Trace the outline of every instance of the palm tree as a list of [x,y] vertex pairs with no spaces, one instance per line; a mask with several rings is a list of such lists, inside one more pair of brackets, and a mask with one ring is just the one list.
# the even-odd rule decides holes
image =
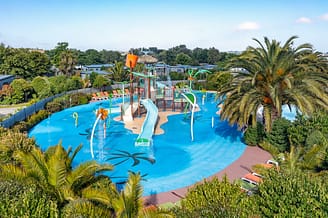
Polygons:
[[77,153],[82,147],[80,144],[73,152],[70,147],[66,153],[66,151],[61,144],[51,147],[44,153],[39,149],[35,147],[29,152],[19,151],[15,151],[15,158],[19,164],[10,163],[2,165],[0,168],[0,174],[2,178],[19,180],[20,181],[29,181],[37,184],[42,189],[57,199],[60,204],[63,205],[67,202],[77,200],[81,198],[85,198],[94,200],[98,198],[100,203],[103,195],[95,195],[102,192],[94,186],[97,184],[105,178],[97,173],[112,170],[113,166],[105,164],[99,164],[94,161],[89,161],[79,165],[73,169],[72,167],[72,163]]
[[259,48],[250,47],[240,56],[233,59],[229,67],[245,69],[242,71],[238,71],[234,76],[233,81],[219,89],[219,95],[225,97],[223,107],[221,113],[221,119],[227,119],[232,124],[236,123],[241,127],[248,124],[250,120],[253,125],[256,125],[256,115],[260,108],[263,108],[263,117],[266,131],[270,131],[272,122],[277,118],[281,117],[283,105],[296,106],[304,115],[311,115],[317,107],[328,111],[328,97],[326,89],[328,80],[327,67],[327,60],[320,52],[314,52],[310,44],[302,44],[295,48],[292,47],[294,41],[297,37],[293,36],[283,45],[275,40],[270,41],[266,36],[264,39],[264,46],[259,40],[253,39],[259,44]]
[[65,75],[70,76],[72,75],[74,70],[74,66],[76,65],[77,61],[77,59],[71,50],[63,50],[65,51],[61,52],[60,57],[59,66],[59,70]]
[[110,68],[109,69],[110,73],[111,72],[110,76],[109,76],[112,81],[120,82],[124,81],[128,81],[129,79],[129,73],[128,71],[124,69],[124,65],[123,62],[119,62],[115,61],[114,66]]
[[141,178],[140,173],[134,173],[130,172],[129,177],[126,184],[124,189],[120,192],[116,192],[116,196],[112,203],[117,217],[122,218],[150,217],[148,218],[155,217],[153,218],[164,217],[173,217],[171,213],[167,211],[158,209],[156,207],[152,207],[148,208],[143,206],[143,202],[141,198],[142,196],[142,188],[140,184]]

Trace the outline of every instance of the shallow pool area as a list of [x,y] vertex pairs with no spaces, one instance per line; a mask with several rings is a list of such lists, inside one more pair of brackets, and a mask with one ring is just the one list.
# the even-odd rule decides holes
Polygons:
[[[235,127],[229,126],[227,122],[220,121],[217,111],[217,104],[214,93],[206,93],[204,104],[202,104],[202,97],[205,93],[197,93],[197,102],[201,111],[195,112],[194,127],[194,141],[191,140],[190,125],[190,113],[183,113],[176,115],[170,115],[167,122],[160,127],[166,132],[161,135],[153,135],[153,144],[149,146],[135,146],[135,141],[138,136],[125,128],[123,121],[115,121],[114,118],[120,116],[118,108],[123,98],[117,98],[110,100],[102,101],[74,107],[55,113],[35,126],[29,133],[29,137],[35,137],[37,144],[44,150],[60,141],[65,148],[71,147],[76,148],[80,143],[84,146],[75,158],[74,165],[92,159],[90,152],[90,143],[92,128],[96,118],[96,109],[112,107],[108,120],[100,122],[96,127],[93,140],[95,159],[100,162],[114,164],[114,170],[106,174],[116,183],[124,183],[129,171],[141,173],[144,196],[169,191],[191,185],[222,170],[241,156],[247,146],[241,141],[242,133]],[[78,122],[75,126],[74,112],[78,113]],[[107,124],[104,132],[104,122]]]

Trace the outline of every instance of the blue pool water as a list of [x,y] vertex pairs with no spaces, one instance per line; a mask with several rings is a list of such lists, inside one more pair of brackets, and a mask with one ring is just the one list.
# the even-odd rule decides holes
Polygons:
[[[161,126],[165,134],[153,136],[153,145],[149,147],[136,147],[134,143],[138,135],[124,128],[123,122],[112,120],[119,115],[117,108],[123,99],[112,99],[112,110],[109,121],[106,121],[106,138],[104,138],[103,121],[97,125],[93,141],[95,158],[98,162],[114,164],[114,170],[106,174],[115,182],[119,183],[126,180],[128,171],[140,172],[143,177],[142,183],[144,191],[144,196],[172,190],[190,185],[212,175],[226,167],[239,158],[247,146],[241,142],[242,134],[234,127],[229,126],[227,122],[219,121],[214,93],[208,93],[203,106],[201,99],[202,94],[197,93],[197,101],[201,111],[195,113],[194,130],[194,141],[191,141],[190,128],[190,114],[169,115],[167,123]],[[97,102],[70,108],[60,112],[52,114],[49,118],[42,121],[29,132],[29,137],[35,137],[37,144],[44,150],[61,141],[65,148],[71,147],[76,148],[80,143],[84,146],[75,159],[74,165],[92,159],[90,152],[90,136],[93,125],[96,119],[95,111],[100,107],[109,108],[109,100],[101,102]],[[76,128],[73,116],[74,111],[78,113],[78,125]],[[215,122],[212,128],[212,118]]]

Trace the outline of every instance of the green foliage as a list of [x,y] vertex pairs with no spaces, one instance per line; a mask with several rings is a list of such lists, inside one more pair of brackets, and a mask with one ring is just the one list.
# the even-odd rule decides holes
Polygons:
[[108,208],[103,208],[102,206],[96,205],[89,201],[83,199],[80,199],[67,203],[62,210],[62,217],[65,218],[93,218],[104,217],[109,218],[113,217],[114,218],[114,212]]
[[253,199],[249,197],[244,193],[243,193],[238,185],[231,184],[225,176],[220,182],[216,177],[211,181],[205,181],[201,184],[197,184],[197,185],[190,189],[185,197],[181,202],[181,209],[175,212],[177,217],[247,217],[253,214],[254,211],[253,206]]
[[270,143],[266,141],[263,141],[259,143],[259,146],[266,151],[267,151],[274,157],[278,157],[279,155],[280,154],[281,154],[279,150],[276,146],[271,145]]
[[51,96],[52,92],[51,91],[51,84],[48,79],[47,77],[43,77],[37,76],[39,77],[35,77],[32,81],[31,84],[33,88],[37,94],[38,98],[41,99]]
[[78,93],[70,95],[70,100],[71,106],[74,106],[83,104],[87,104],[90,100],[91,99],[90,95],[83,93]]
[[27,120],[27,122],[29,129],[31,128],[41,121],[49,116],[49,113],[45,110],[41,110],[39,111],[35,114],[31,115]]
[[293,124],[288,130],[288,134],[291,140],[291,143],[296,146],[303,146],[307,144],[306,142],[308,137],[309,136],[310,136],[312,132],[316,130],[321,132],[324,137],[327,138],[328,136],[328,114],[324,112],[320,111],[315,112],[312,116],[302,116],[300,115],[295,118],[297,118],[293,123]]
[[90,76],[90,80],[92,87],[97,76],[97,73],[95,72],[91,72]]
[[1,127],[0,136],[0,164],[15,162],[14,153],[17,151],[21,151],[28,152],[32,150],[33,147],[34,149],[35,144],[35,140],[32,138],[28,138],[26,134],[15,131],[2,128]]
[[8,103],[15,104],[21,103],[25,101],[27,96],[29,96],[31,93],[33,89],[31,85],[26,80],[22,79],[16,79],[10,84],[11,88],[12,86],[13,92],[11,95],[4,97],[7,98],[9,100]]
[[219,90],[225,85],[231,83],[233,76],[230,72],[217,72],[214,74],[210,74],[206,79],[206,88],[210,90]]
[[177,54],[175,62],[178,64],[187,65],[191,65],[192,63],[192,59],[189,55],[182,53],[178,53],[180,54]]
[[327,184],[322,181],[318,177],[314,177],[306,173],[295,170],[291,172],[278,172],[274,170],[270,170],[268,176],[267,174],[263,182],[259,187],[258,194],[254,196],[259,210],[259,214],[265,217],[328,217],[328,194]]
[[140,184],[141,178],[140,173],[135,174],[133,173],[129,173],[129,177],[127,182],[123,190],[119,193],[118,193],[117,197],[113,199],[113,206],[117,217],[128,217],[126,218],[138,217],[139,213],[141,213],[142,206],[142,202],[141,198],[142,194],[142,188]]
[[247,145],[254,146],[258,145],[262,141],[265,134],[263,125],[261,123],[257,123],[257,124],[255,127],[251,126],[247,127],[247,128],[244,134],[244,140]]
[[97,78],[96,76],[95,80],[93,84],[93,87],[100,88],[104,87],[105,86],[110,84],[110,82],[105,77],[101,75],[97,75]]
[[328,111],[328,104],[322,102],[328,102],[328,93],[324,90],[328,82],[328,77],[326,73],[322,73],[327,61],[324,56],[318,52],[315,52],[310,44],[303,44],[294,48],[294,40],[298,37],[292,36],[283,44],[276,40],[270,40],[264,36],[264,44],[255,38],[254,40],[260,45],[256,48],[250,47],[242,54],[231,61],[230,68],[236,69],[232,82],[225,85],[219,90],[219,94],[226,97],[224,103],[221,113],[221,119],[227,119],[231,125],[236,123],[240,127],[248,123],[250,117],[257,113],[263,107],[263,117],[266,132],[271,131],[273,121],[282,116],[282,105],[294,106],[304,114],[309,115],[313,114],[318,107]]
[[309,148],[313,146],[314,145],[323,145],[326,141],[327,140],[325,136],[321,133],[322,132],[318,130],[314,130],[314,131],[310,133],[306,139],[305,144],[305,146]]
[[41,76],[45,75],[48,71],[50,67],[50,63],[49,59],[47,55],[36,51],[31,51],[28,49],[7,48],[6,47],[2,65],[0,62],[0,72],[4,74],[9,74],[14,75],[20,78],[31,79],[37,76]]
[[46,217],[58,217],[59,213],[56,200],[49,198],[51,197],[41,190],[34,184],[26,184],[22,183],[12,180],[0,180],[0,211],[1,217],[5,218],[14,217],[29,217],[33,218]]
[[63,75],[59,75],[59,76],[50,77],[49,80],[49,81],[51,85],[51,89],[54,94],[58,94],[65,91],[68,91],[68,86],[67,88],[66,82],[68,78],[67,77]]
[[284,118],[280,118],[276,120],[273,123],[271,132],[267,133],[264,140],[271,144],[273,146],[277,148],[281,152],[289,151],[290,147],[288,135],[287,131],[290,126],[292,125],[290,121]]
[[74,90],[83,88],[83,83],[81,78],[77,76],[73,76],[69,78],[66,81],[66,90]]
[[107,164],[99,164],[94,161],[83,162],[74,168],[72,166],[73,161],[77,153],[81,149],[82,145],[78,146],[74,151],[70,148],[66,151],[62,145],[60,144],[48,148],[46,152],[42,153],[40,149],[34,147],[30,152],[16,151],[15,154],[16,161],[20,164],[8,164],[0,166],[0,174],[3,179],[15,179],[18,181],[29,181],[36,184],[46,193],[56,199],[60,208],[65,205],[69,201],[74,201],[83,198],[102,203],[104,201],[111,202],[106,194],[108,192],[108,188],[100,190],[92,186],[104,177],[98,173],[102,172],[112,170],[112,166]]
[[59,69],[64,75],[69,76],[73,75],[74,70],[74,66],[75,66],[77,62],[77,58],[73,52],[72,50],[67,50],[69,49],[62,51],[59,56],[59,65],[58,67]]
[[[118,82],[129,81],[130,79],[130,75],[129,71],[124,68],[125,67],[123,62],[119,62],[115,61],[114,66],[108,69],[108,70],[110,73],[110,75],[108,75],[108,78],[113,81]],[[138,64],[134,70],[137,72],[141,72],[142,68],[143,70],[144,65]],[[98,82],[94,82],[92,86],[97,87],[96,83],[100,83]],[[96,81],[96,78],[95,79]]]
[[187,78],[188,77],[186,73],[172,72],[170,72],[170,76],[171,80],[183,80]]
[[49,114],[54,113],[60,111],[64,109],[64,107],[61,101],[56,99],[52,101],[47,103],[45,107],[45,109]]

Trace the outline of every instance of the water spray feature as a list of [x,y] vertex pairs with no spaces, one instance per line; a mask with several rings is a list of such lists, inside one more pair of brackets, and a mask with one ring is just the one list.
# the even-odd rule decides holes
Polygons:
[[[90,143],[90,152],[93,159],[94,159],[93,142],[94,135],[95,129],[100,119],[103,121],[104,121],[103,126],[103,137],[99,137],[102,138],[106,138],[106,124],[105,120],[107,119],[108,115],[108,110],[104,109],[105,108],[101,108],[97,110],[97,118],[93,126],[91,134]],[[103,152],[104,151],[100,149],[99,152]],[[99,155],[102,156],[104,155]],[[101,144],[100,142],[99,144]]]
[[73,115],[72,115],[75,120],[75,127],[79,126],[78,125],[78,113],[76,112],[74,112]]

